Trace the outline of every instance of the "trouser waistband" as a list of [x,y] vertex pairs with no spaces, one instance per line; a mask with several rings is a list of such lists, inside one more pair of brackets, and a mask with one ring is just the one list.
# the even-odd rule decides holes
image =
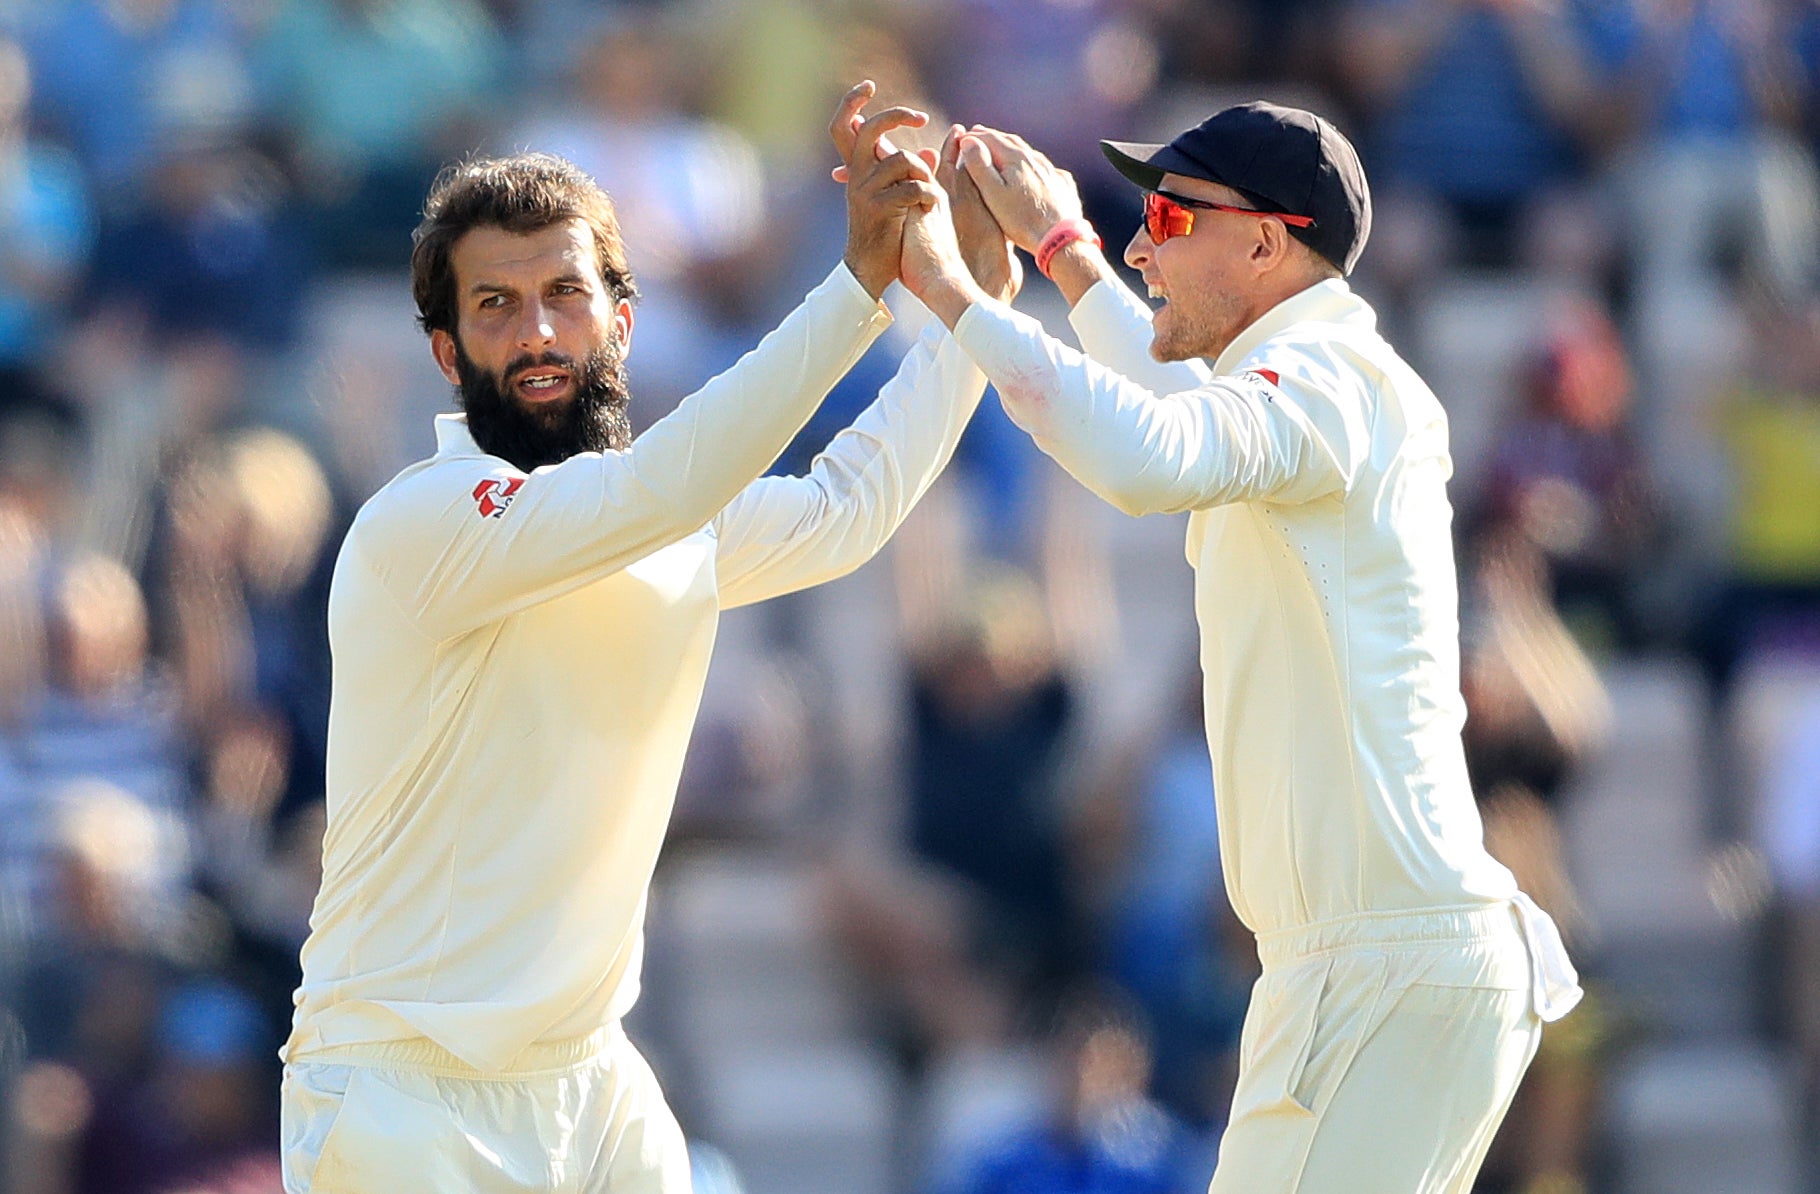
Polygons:
[[1409,912],[1367,913],[1261,933],[1257,937],[1260,962],[1269,969],[1321,954],[1350,948],[1493,940],[1508,934],[1526,949],[1530,962],[1533,1008],[1545,1023],[1560,1019],[1580,1001],[1583,991],[1553,920],[1525,894],[1519,893],[1510,900],[1489,904]]
[[1268,968],[1332,951],[1356,947],[1485,940],[1522,931],[1511,902],[1406,912],[1365,913],[1259,933],[1257,941],[1260,962]]
[[585,1036],[556,1041],[536,1042],[525,1047],[506,1067],[498,1070],[480,1070],[429,1038],[321,1046],[291,1057],[292,1062],[344,1065],[424,1073],[437,1076],[472,1079],[517,1079],[572,1071],[592,1062],[623,1038],[623,1030],[617,1021]]

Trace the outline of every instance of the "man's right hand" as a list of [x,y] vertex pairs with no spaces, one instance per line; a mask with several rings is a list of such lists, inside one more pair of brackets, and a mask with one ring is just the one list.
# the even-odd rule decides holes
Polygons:
[[970,305],[989,297],[981,288],[964,258],[948,196],[938,189],[936,202],[931,208],[911,210],[906,221],[903,244],[902,277],[904,285],[952,330]]
[[[1033,256],[1049,231],[1062,221],[1082,218],[1084,208],[1072,174],[1060,168],[1018,136],[977,125],[960,135],[960,164],[1007,237]],[[1063,246],[1048,264],[1048,274],[1071,307],[1096,284],[1116,278],[1111,265],[1094,240],[1076,240]]]
[[1043,238],[1059,221],[1082,218],[1083,206],[1072,174],[1058,167],[1018,136],[976,124],[961,136],[960,160],[1001,228],[1018,247],[1033,254]]
[[926,125],[927,114],[905,107],[890,107],[860,122],[856,117],[876,90],[870,81],[862,81],[845,95],[830,126],[830,134],[846,163],[848,230],[845,260],[852,273],[875,299],[899,276],[906,214],[913,209],[931,210],[942,195],[935,181],[933,163],[920,156],[898,151],[880,152],[880,141],[890,129]]

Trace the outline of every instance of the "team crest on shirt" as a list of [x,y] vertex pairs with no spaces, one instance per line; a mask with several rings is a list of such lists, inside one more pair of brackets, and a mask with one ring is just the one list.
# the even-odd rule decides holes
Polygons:
[[516,493],[523,484],[523,478],[500,479],[495,478],[481,481],[473,489],[472,494],[477,506],[478,515],[483,518],[495,518],[500,516],[511,504]]

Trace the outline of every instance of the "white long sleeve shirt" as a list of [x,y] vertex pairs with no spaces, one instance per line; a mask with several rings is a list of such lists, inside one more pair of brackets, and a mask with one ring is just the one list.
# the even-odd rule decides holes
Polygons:
[[958,321],[955,337],[995,383],[1008,415],[1073,476],[1128,514],[1189,511],[1186,554],[1195,571],[1208,738],[1213,761],[1222,863],[1232,904],[1247,926],[1261,933],[1361,914],[1457,907],[1508,899],[1518,890],[1510,873],[1487,854],[1461,746],[1457,594],[1446,483],[1451,473],[1445,413],[1429,389],[1376,332],[1374,312],[1341,280],[1316,285],[1276,306],[1238,336],[1214,365],[1159,365],[1150,358],[1150,311],[1124,287],[1100,283],[1070,313],[1087,357],[1046,336],[1035,322],[997,303],[977,303]]
[[426,1037],[481,1070],[500,1070],[528,1044],[582,1037],[626,1013],[637,996],[645,896],[670,813],[721,610],[847,573],[876,553],[947,460],[984,387],[983,376],[936,324],[911,350],[895,378],[801,478],[756,478],[890,319],[843,265],[755,350],[620,452],[585,453],[527,474],[477,448],[460,416],[439,416],[437,454],[405,470],[363,506],[337,560],[329,611],[334,666],[323,883],[313,913],[287,1059],[318,1049]]

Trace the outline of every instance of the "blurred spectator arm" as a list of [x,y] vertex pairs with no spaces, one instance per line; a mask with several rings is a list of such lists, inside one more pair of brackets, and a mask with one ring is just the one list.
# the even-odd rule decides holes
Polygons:
[[1566,6],[1541,0],[1491,0],[1502,19],[1537,102],[1552,122],[1569,132],[1582,146],[1597,147],[1611,144],[1626,131],[1631,122],[1618,89],[1603,83],[1588,57],[1582,39]]
[[1347,6],[1339,18],[1339,33],[1335,40],[1341,76],[1367,111],[1377,112],[1392,106],[1440,44],[1469,0],[1360,0]]

